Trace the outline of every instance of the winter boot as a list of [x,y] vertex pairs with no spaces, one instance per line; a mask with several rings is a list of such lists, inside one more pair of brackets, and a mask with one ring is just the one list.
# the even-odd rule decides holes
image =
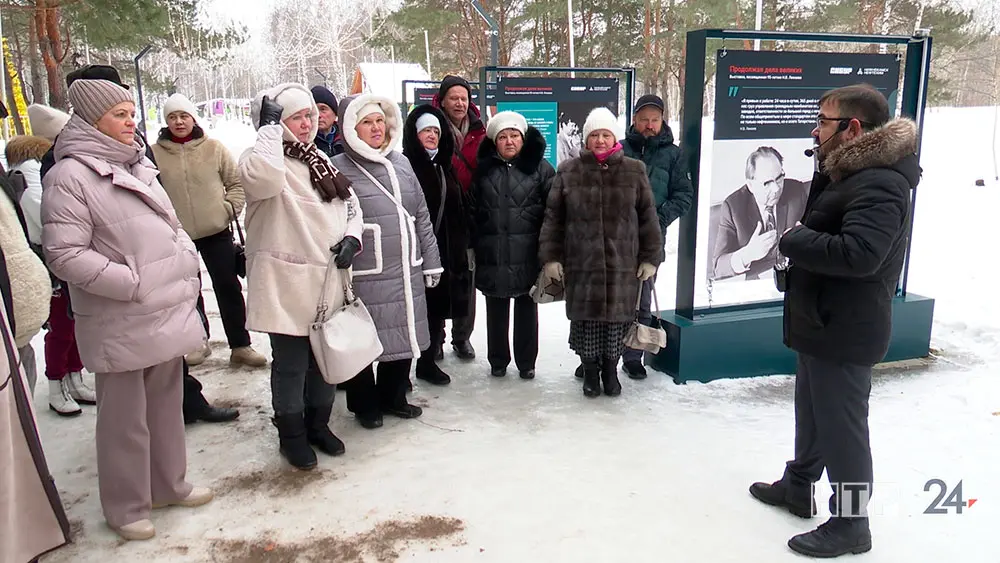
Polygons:
[[278,415],[273,418],[273,423],[277,427],[279,435],[280,451],[290,464],[297,468],[304,470],[311,470],[317,466],[317,458],[309,443],[303,415],[302,412],[283,415]]
[[440,369],[434,361],[432,356],[425,352],[422,356],[418,359],[415,372],[416,378],[427,382],[434,385],[447,385],[451,382],[451,378],[444,372]]
[[585,396],[590,397],[597,397],[601,395],[601,367],[597,358],[588,358],[583,361],[584,374],[583,391]]
[[582,363],[576,368],[575,373],[575,377],[582,379],[584,376],[584,366]]
[[267,365],[267,358],[262,355],[249,346],[233,348],[231,352],[230,363],[233,365],[244,365],[252,367],[262,367]]
[[476,354],[474,349],[469,341],[461,341],[457,342],[453,342],[453,347],[458,357],[465,361],[470,361],[475,360]]
[[320,408],[306,407],[304,414],[307,438],[309,443],[316,446],[321,451],[332,456],[336,456],[344,454],[346,450],[344,443],[330,431],[328,426],[332,410],[332,405]]
[[626,360],[623,364],[623,368],[629,378],[636,380],[646,379],[647,373],[645,368],[641,361],[637,360]]
[[72,417],[80,415],[82,411],[79,405],[69,393],[68,383],[69,377],[68,375],[61,380],[49,380],[49,407],[58,415],[64,417]]
[[621,394],[622,388],[618,376],[618,358],[603,358],[601,368],[601,378],[605,394],[609,396],[617,396]]
[[96,405],[96,394],[93,388],[87,385],[83,379],[81,372],[70,372],[64,379],[67,383],[67,390],[70,396],[80,405]]
[[807,519],[817,514],[815,500],[811,498],[811,487],[803,495],[794,496],[787,485],[782,479],[770,484],[759,482],[752,484],[749,490],[751,495],[756,499],[768,505],[782,508],[799,517]]
[[872,540],[868,518],[847,518],[833,517],[813,531],[794,536],[788,542],[789,548],[800,554],[816,558],[832,558],[847,554],[860,554],[872,550]]

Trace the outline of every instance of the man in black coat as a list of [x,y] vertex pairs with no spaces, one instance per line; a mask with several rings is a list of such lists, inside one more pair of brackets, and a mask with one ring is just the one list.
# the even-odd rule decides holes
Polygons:
[[[235,420],[239,415],[239,410],[231,408],[218,408],[210,405],[202,392],[203,385],[189,373],[189,367],[186,360],[183,364],[184,382],[184,393],[183,404],[185,423],[192,423],[197,421],[214,422],[224,422]],[[76,79],[101,80],[108,80],[128,89],[128,86],[123,83],[118,72],[114,67],[102,65],[88,65],[70,72],[66,77],[67,89]],[[43,179],[55,163],[55,142],[52,147],[43,157],[41,163],[41,175]],[[150,146],[140,132],[135,133],[143,142],[146,152],[146,157],[155,165],[155,159]],[[207,334],[208,330],[208,320],[201,303],[199,303],[198,310]],[[68,292],[68,288],[63,284],[63,290]]]
[[779,241],[780,252],[790,260],[784,302],[784,342],[798,354],[795,395],[795,458],[787,463],[783,478],[773,484],[754,483],[749,490],[755,498],[809,519],[815,512],[811,487],[826,470],[834,491],[828,504],[833,517],[814,531],[792,537],[787,544],[795,552],[819,558],[870,551],[872,543],[866,509],[872,490],[873,475],[868,420],[873,365],[884,359],[890,341],[892,304],[904,261],[909,228],[910,191],[918,184],[921,172],[916,155],[917,127],[910,119],[891,119],[886,97],[866,84],[835,89],[821,97],[817,126],[813,131],[820,168],[814,178],[802,222],[786,231]]

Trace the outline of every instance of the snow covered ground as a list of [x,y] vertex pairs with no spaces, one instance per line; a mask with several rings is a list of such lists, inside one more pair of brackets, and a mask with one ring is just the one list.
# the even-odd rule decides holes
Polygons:
[[[60,419],[47,409],[44,380],[36,393],[39,423],[48,460],[77,535],[75,543],[44,558],[45,563],[129,561],[213,562],[368,561],[482,562],[589,561],[779,562],[800,560],[785,547],[786,539],[823,521],[808,522],[755,502],[746,491],[751,481],[777,479],[793,449],[792,377],[782,375],[679,386],[658,372],[642,383],[625,379],[621,398],[586,400],[572,371],[577,362],[566,345],[568,326],[561,304],[542,307],[538,378],[532,382],[488,377],[483,302],[473,341],[481,358],[462,365],[449,353],[443,365],[455,380],[449,388],[431,388],[417,381],[411,400],[426,409],[417,421],[389,419],[381,430],[365,431],[352,420],[339,395],[331,427],[348,444],[345,457],[321,457],[317,472],[293,472],[280,459],[270,417],[268,369],[230,369],[216,304],[207,289],[215,354],[194,371],[214,403],[241,407],[243,417],[229,426],[194,425],[187,429],[189,480],[216,488],[218,499],[200,510],[168,509],[153,514],[159,535],[150,542],[124,543],[104,526],[98,497],[93,439],[95,408],[76,419]],[[873,509],[874,551],[854,559],[860,562],[1000,561],[1000,486],[997,482],[1000,393],[1000,302],[993,293],[1000,270],[990,249],[1000,189],[993,176],[992,109],[930,109],[923,139],[925,178],[919,189],[910,290],[938,299],[933,341],[939,360],[878,369],[873,390],[871,423],[877,485]],[[924,515],[939,490],[924,485],[937,477],[953,488],[961,481],[965,500],[978,499],[964,514]],[[676,234],[672,231],[658,285],[663,308],[673,306]],[[226,125],[213,131],[238,153],[254,141],[248,127]],[[254,346],[269,355],[267,338],[254,333]],[[829,489],[818,485],[817,499],[822,512]],[[41,334],[34,342],[40,358],[43,344]]]

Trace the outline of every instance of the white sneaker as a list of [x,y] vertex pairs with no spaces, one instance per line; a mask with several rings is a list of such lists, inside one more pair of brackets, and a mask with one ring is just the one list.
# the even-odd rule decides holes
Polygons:
[[171,506],[178,506],[190,508],[198,507],[206,504],[214,499],[214,493],[211,489],[204,487],[194,486],[187,497],[174,502],[164,503],[155,503],[151,506],[155,509]]
[[186,360],[189,366],[196,366],[202,364],[212,353],[211,347],[206,343],[202,348],[191,353],[186,356]]
[[49,380],[49,406],[57,415],[65,417],[71,417],[80,415],[82,411],[79,405],[70,394],[68,388],[69,375],[60,380]]
[[96,394],[93,388],[87,385],[82,376],[82,372],[71,372],[63,379],[68,381],[68,391],[70,395],[78,404],[87,405],[96,405]]
[[141,541],[150,539],[155,536],[155,528],[152,522],[148,519],[144,519],[121,527],[114,530],[123,538],[130,541]]

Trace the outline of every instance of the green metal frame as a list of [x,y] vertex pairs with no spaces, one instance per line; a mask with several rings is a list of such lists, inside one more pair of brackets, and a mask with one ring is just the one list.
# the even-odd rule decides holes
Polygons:
[[[550,73],[554,72],[567,73],[625,74],[626,78],[626,87],[625,100],[626,108],[624,112],[626,117],[626,131],[631,125],[631,110],[635,89],[635,69],[630,67],[616,68],[559,67],[521,67],[499,66],[485,66],[480,68],[480,84],[486,84],[488,73],[493,73],[495,81],[499,84],[501,74],[515,72],[542,73]],[[483,116],[487,116],[487,103],[486,96],[480,96],[480,111]]]
[[[682,140],[694,193],[692,211],[682,217],[679,224],[679,236],[676,301],[674,315],[693,321],[695,316],[725,311],[706,308],[696,309],[695,302],[698,209],[702,136],[702,112],[705,96],[703,83],[706,67],[706,47],[708,39],[735,40],[777,40],[809,42],[888,44],[906,45],[906,52],[902,96],[902,115],[917,121],[918,133],[922,132],[930,65],[932,39],[929,35],[897,36],[821,33],[781,32],[746,30],[703,29],[687,32],[685,76],[689,77],[684,86],[684,106],[681,118]],[[898,294],[905,297],[908,278],[911,237],[908,237],[905,262]],[[774,306],[781,301],[767,301],[747,305],[743,310],[764,309]],[[915,188],[911,193],[910,224],[908,228],[911,234],[917,194]],[[700,77],[697,81],[690,77]]]

